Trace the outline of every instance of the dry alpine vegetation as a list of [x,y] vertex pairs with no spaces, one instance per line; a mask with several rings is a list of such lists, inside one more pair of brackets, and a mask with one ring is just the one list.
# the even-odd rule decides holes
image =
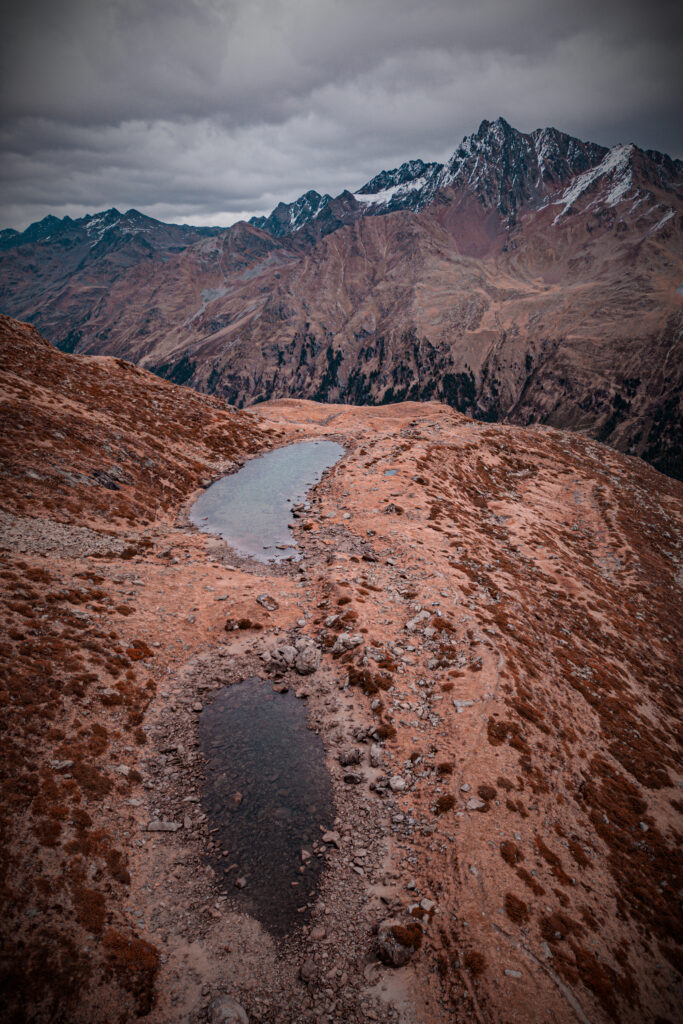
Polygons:
[[[283,399],[242,414],[113,359],[68,356],[51,349],[33,329],[4,317],[2,327],[2,721],[2,1019],[14,1022],[221,1021],[215,998],[227,993],[241,1003],[250,1021],[275,1022],[608,1022],[675,1024],[681,1000],[680,546],[683,487],[637,460],[557,429],[481,424],[437,403],[361,408]],[[309,722],[322,736],[335,789],[336,828],[311,853],[327,861],[318,901],[298,933],[279,943],[239,909],[229,865],[222,879],[206,854],[220,854],[199,800],[203,765],[196,738],[197,713],[218,688],[256,672],[285,683],[307,702]],[[324,437],[342,442],[348,453],[317,487],[293,529],[304,559],[275,569],[240,559],[221,542],[190,527],[186,513],[201,487],[257,452],[296,440]],[[280,660],[279,648],[304,634],[321,650],[320,667],[304,679]],[[397,968],[381,962],[377,928],[387,918],[399,922],[393,937],[409,962]],[[159,820],[173,824],[172,831],[148,831]]]

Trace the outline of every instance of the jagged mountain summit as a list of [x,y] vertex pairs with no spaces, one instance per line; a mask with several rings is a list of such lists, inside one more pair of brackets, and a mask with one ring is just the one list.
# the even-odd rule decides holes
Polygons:
[[[360,205],[359,214],[378,215],[402,209],[417,211],[429,204],[440,190],[453,185],[478,198],[485,208],[495,208],[505,217],[511,218],[524,205],[541,206],[568,184],[583,174],[589,175],[579,188],[613,173],[616,179],[611,201],[627,191],[633,180],[631,159],[638,151],[635,146],[616,146],[611,150],[591,142],[584,142],[554,128],[540,129],[527,134],[514,129],[502,117],[493,122],[483,121],[477,132],[465,137],[446,164],[411,159],[393,170],[381,171],[352,195]],[[280,204],[269,217],[252,218],[250,222],[278,237],[294,234],[319,216],[332,197],[309,192],[290,204]],[[665,188],[682,175],[683,163],[649,150],[646,155],[659,169],[655,183]]]
[[522,133],[499,117],[465,138],[444,164],[414,160],[378,174],[360,188],[332,197],[312,191],[264,216],[222,231],[157,227],[144,233],[107,225],[107,213],[67,224],[61,237],[50,220],[31,227],[20,239],[4,232],[0,264],[1,307],[10,314],[35,323],[53,343],[68,351],[123,356],[176,382],[219,395],[240,406],[270,398],[297,397],[362,404],[438,399],[479,419],[548,424],[582,431],[647,460],[665,472],[681,475],[681,392],[683,332],[683,162],[630,144],[606,148],[551,128]]

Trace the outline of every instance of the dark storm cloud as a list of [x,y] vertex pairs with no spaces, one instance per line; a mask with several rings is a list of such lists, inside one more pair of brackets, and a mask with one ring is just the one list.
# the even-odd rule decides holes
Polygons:
[[681,155],[680,52],[683,24],[679,3],[657,0],[653,3],[576,0],[572,3],[529,0],[251,0],[25,0],[6,15],[0,50],[1,223],[20,227],[49,211],[76,214],[112,205],[137,207],[163,218],[217,224],[262,211],[311,187],[335,193],[411,156],[443,159],[483,117],[504,116],[523,131],[549,124],[605,144],[628,140]]

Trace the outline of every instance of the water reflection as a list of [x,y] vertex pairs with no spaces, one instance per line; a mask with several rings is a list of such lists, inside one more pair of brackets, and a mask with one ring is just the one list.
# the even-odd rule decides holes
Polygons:
[[304,500],[307,491],[319,481],[324,470],[335,464],[344,454],[343,446],[331,441],[311,441],[286,446],[249,461],[235,474],[225,477],[211,485],[195,503],[190,512],[190,519],[202,531],[219,534],[238,552],[261,561],[278,561],[298,555],[288,527],[291,522],[291,505]]

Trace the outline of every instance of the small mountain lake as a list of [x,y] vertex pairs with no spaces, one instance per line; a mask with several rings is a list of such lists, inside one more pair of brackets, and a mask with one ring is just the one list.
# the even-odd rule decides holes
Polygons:
[[204,532],[217,533],[240,554],[265,562],[299,557],[290,533],[291,505],[303,501],[308,490],[318,483],[324,471],[334,465],[345,454],[342,446],[332,441],[307,441],[286,446],[250,460],[236,473],[216,481],[197,500],[190,511],[191,522]]
[[306,704],[291,693],[275,694],[269,681],[252,677],[232,686],[223,688],[201,714],[199,721],[199,742],[209,766],[202,791],[202,804],[219,847],[212,860],[219,879],[234,896],[236,903],[276,935],[285,935],[308,918],[324,863],[323,856],[316,853],[324,829],[331,828],[335,814],[331,780],[325,764],[324,747],[320,737],[306,727]]

